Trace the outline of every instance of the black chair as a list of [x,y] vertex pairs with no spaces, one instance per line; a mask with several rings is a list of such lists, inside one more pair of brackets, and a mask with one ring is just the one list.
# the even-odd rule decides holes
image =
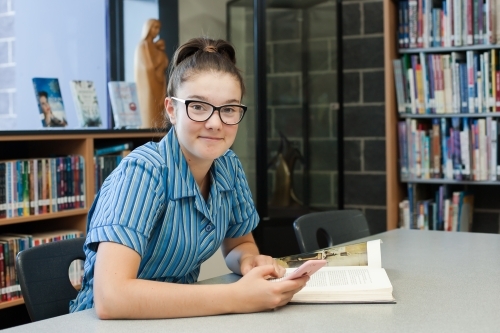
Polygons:
[[370,233],[367,221],[363,214],[357,210],[336,210],[334,211],[329,211],[306,214],[296,219],[293,224],[294,229],[301,253],[312,252],[321,248],[329,247],[371,235]]
[[70,281],[68,272],[70,264],[77,259],[85,260],[85,255],[83,249],[85,238],[76,238],[44,244],[19,252],[16,259],[16,267],[22,294],[30,317],[32,321],[36,321],[62,315],[69,313],[69,302],[76,298],[78,292],[73,286]]

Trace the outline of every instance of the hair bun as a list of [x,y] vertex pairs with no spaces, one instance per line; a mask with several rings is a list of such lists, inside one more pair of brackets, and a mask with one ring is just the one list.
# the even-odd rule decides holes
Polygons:
[[203,51],[211,53],[217,53],[217,51],[218,51],[216,47],[212,45],[206,45],[204,49],[203,50]]

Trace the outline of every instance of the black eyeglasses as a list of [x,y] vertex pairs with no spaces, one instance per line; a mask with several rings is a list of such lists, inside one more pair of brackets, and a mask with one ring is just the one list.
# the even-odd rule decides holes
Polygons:
[[219,111],[219,116],[221,120],[224,124],[230,125],[234,125],[238,124],[242,120],[247,109],[247,107],[243,105],[232,104],[219,106],[217,107],[209,103],[196,100],[187,100],[181,99],[174,97],[170,97],[173,99],[180,102],[184,103],[186,106],[186,110],[188,117],[192,120],[196,122],[205,122],[213,115],[215,111]]

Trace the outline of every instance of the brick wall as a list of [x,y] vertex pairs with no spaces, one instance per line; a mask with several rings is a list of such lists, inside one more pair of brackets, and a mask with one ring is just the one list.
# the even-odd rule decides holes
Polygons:
[[13,128],[15,123],[14,104],[16,88],[15,87],[15,62],[14,45],[15,47],[14,20],[15,15],[14,6],[15,0],[0,0],[0,129],[6,129]]
[[386,185],[385,156],[384,74],[383,51],[383,4],[381,0],[371,1],[345,0],[342,5],[343,13],[343,48],[344,70],[344,130],[345,154],[344,159],[345,181],[345,208],[353,208],[362,210],[367,218],[370,226],[371,233],[378,233],[386,230]]

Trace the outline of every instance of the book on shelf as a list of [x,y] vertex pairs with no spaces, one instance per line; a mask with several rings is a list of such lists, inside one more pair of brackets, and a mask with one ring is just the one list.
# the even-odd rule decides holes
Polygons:
[[[47,243],[68,239],[83,237],[83,233],[78,230],[58,230],[42,233],[25,234],[7,233],[0,235],[0,303],[10,301],[21,298],[22,296],[17,273],[15,267],[15,260],[19,252],[32,247]],[[74,286],[80,284],[83,274],[83,261],[78,260],[71,263],[68,271],[70,280]]]
[[285,277],[306,261],[320,259],[326,260],[327,264],[311,276],[305,287],[293,296],[291,303],[396,303],[392,294],[393,288],[388,276],[381,264],[380,240],[374,240],[350,245],[329,247],[312,252],[276,258],[278,264],[286,268]]
[[140,128],[142,124],[136,87],[135,82],[109,81],[108,86],[109,94],[111,102],[115,128]]
[[67,123],[65,110],[58,79],[56,78],[33,78],[32,81],[35,93],[36,100],[38,104],[40,119],[43,127],[66,127]]
[[76,114],[79,122],[79,126],[84,128],[89,127],[101,127],[102,123],[96,91],[93,81],[85,80],[72,80],[70,83]]
[[115,145],[101,148],[98,148],[94,150],[94,156],[100,156],[112,154],[125,154],[125,157],[133,148],[133,143],[131,142],[126,142],[124,143]]

